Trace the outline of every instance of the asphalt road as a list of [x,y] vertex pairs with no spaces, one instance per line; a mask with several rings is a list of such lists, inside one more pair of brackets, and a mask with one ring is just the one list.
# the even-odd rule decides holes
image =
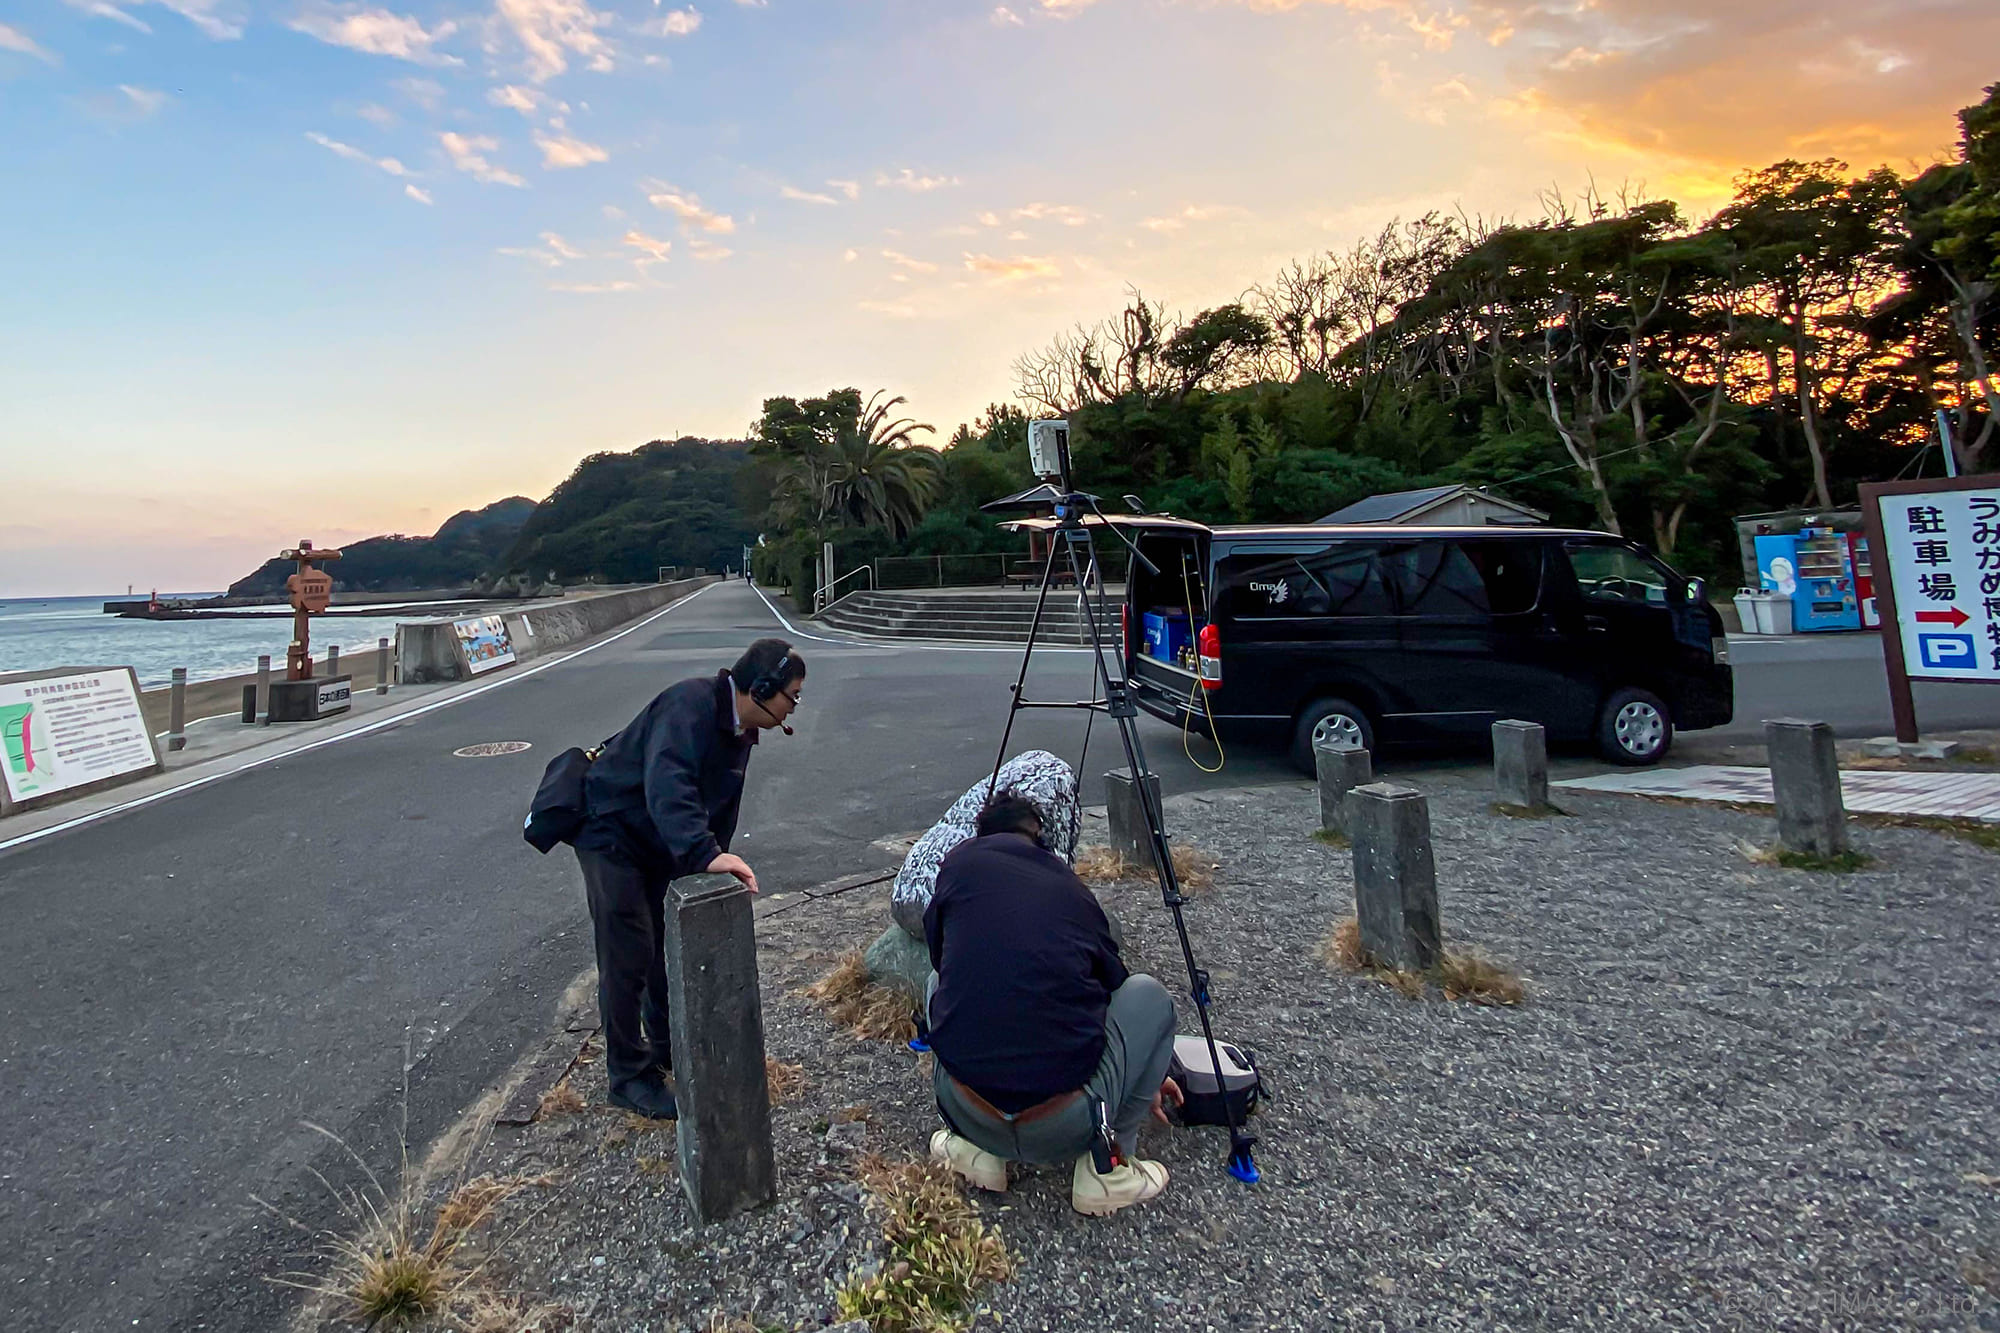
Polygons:
[[[566,853],[539,858],[519,840],[519,821],[542,766],[559,748],[612,733],[666,682],[726,665],[750,638],[780,630],[771,611],[743,584],[716,586],[612,644],[454,705],[0,855],[0,1007],[0,1281],[9,1329],[271,1329],[296,1294],[267,1280],[305,1264],[307,1243],[290,1223],[337,1226],[338,1208],[312,1172],[352,1180],[346,1153],[308,1125],[322,1126],[391,1180],[402,1141],[419,1150],[547,1031],[560,990],[592,960],[578,876]],[[872,839],[922,828],[991,765],[1018,657],[1014,652],[801,641],[809,669],[795,737],[768,735],[754,758],[737,849],[755,865],[769,893],[884,864]],[[1739,651],[1739,731],[1753,735],[1758,716],[1806,712],[1853,732],[1887,727],[1879,658],[1816,642]],[[1221,776],[1202,775],[1183,756],[1178,731],[1146,718],[1140,730],[1167,792],[1288,777],[1277,755],[1233,752]],[[1958,688],[1921,704],[1931,725],[2000,725],[2000,689]],[[1013,743],[1076,755],[1082,729],[1075,714],[1025,713]],[[1038,655],[1030,696],[1081,697],[1088,689],[1084,654]],[[453,749],[495,739],[533,742],[522,756],[460,760]],[[1086,774],[1121,765],[1114,733],[1098,721]]]

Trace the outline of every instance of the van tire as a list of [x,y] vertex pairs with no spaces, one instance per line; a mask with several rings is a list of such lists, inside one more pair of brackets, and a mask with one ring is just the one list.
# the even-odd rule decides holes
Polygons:
[[1294,735],[1290,755],[1293,766],[1309,776],[1316,774],[1317,769],[1314,748],[1315,734],[1323,724],[1332,724],[1334,730],[1353,736],[1357,734],[1362,747],[1373,752],[1375,731],[1367,712],[1341,697],[1326,697],[1315,701],[1302,710]]
[[1671,711],[1659,697],[1642,689],[1628,687],[1614,691],[1606,701],[1600,716],[1597,735],[1600,752],[1608,761],[1625,766],[1646,766],[1656,763],[1666,755],[1672,744],[1674,731]]

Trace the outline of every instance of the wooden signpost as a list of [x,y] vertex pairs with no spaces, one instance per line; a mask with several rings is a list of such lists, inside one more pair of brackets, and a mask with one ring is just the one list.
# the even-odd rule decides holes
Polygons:
[[310,541],[301,539],[296,549],[282,552],[280,558],[297,561],[299,571],[288,578],[286,586],[294,612],[294,636],[287,653],[287,680],[302,681],[313,679],[313,670],[309,639],[309,616],[327,611],[331,601],[332,581],[330,574],[318,568],[317,564],[341,559],[343,553],[338,549],[316,550]]
[[1858,492],[1864,509],[1897,742],[1908,745],[1920,740],[1911,680],[2000,682],[2000,473],[1980,476],[1861,485]]

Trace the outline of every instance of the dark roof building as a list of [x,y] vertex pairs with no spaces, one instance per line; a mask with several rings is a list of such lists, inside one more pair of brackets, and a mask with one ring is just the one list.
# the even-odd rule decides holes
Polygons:
[[1318,523],[1347,525],[1376,524],[1439,526],[1531,526],[1547,522],[1547,514],[1464,485],[1447,485],[1372,496],[1319,519]]

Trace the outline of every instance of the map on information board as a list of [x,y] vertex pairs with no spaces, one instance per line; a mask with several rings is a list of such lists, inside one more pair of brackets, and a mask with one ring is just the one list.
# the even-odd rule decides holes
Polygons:
[[1879,499],[1885,552],[1899,623],[1884,630],[1900,634],[1907,673],[1911,679],[2000,681],[2000,485],[1991,490],[1959,490],[1884,495]]
[[21,802],[155,767],[158,763],[130,669],[114,668],[67,675],[52,675],[0,683],[0,773],[11,801]]

